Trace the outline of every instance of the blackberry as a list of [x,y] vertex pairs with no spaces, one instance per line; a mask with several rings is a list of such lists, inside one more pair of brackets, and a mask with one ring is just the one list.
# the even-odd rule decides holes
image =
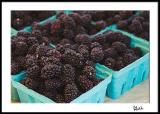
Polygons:
[[37,57],[36,57],[32,55],[26,55],[25,60],[25,68],[28,68],[38,64],[38,60]]
[[115,60],[112,58],[106,58],[104,62],[104,65],[112,69],[114,68],[115,64]]
[[92,49],[96,47],[98,47],[102,48],[102,44],[101,46],[100,43],[96,42],[92,42],[94,43],[91,43],[90,48],[91,46],[91,50]]
[[144,32],[139,35],[140,37],[145,39],[149,41],[149,33],[148,32]]
[[27,41],[28,46],[31,46],[38,43],[38,39],[37,41],[36,37],[29,37],[28,36]]
[[14,75],[20,72],[20,70],[21,70],[19,65],[15,62],[12,62],[11,65],[11,74]]
[[133,48],[132,49],[137,56],[140,57],[142,56],[141,48],[137,47]]
[[110,58],[108,57],[114,58],[118,56],[118,54],[116,50],[117,49],[110,47],[112,48],[109,48],[105,50],[104,51],[104,57],[106,58]]
[[63,32],[63,37],[67,39],[71,39],[72,40],[75,36],[73,31],[72,30],[64,29]]
[[45,80],[45,88],[48,89],[46,90],[57,89],[63,86],[60,80],[58,79],[47,79],[49,80]]
[[122,21],[118,21],[117,26],[119,29],[126,29],[128,26],[128,21],[126,20],[120,20]]
[[33,45],[29,47],[27,54],[32,54],[32,55],[36,53],[36,48],[40,45],[37,43],[35,44],[33,44]]
[[64,53],[65,49],[63,45],[61,44],[57,44],[56,46],[56,50],[60,52],[62,55]]
[[75,42],[81,44],[86,44],[87,45],[91,43],[91,39],[90,39],[89,35],[85,34],[78,34],[75,38]]
[[127,47],[124,43],[120,42],[117,41],[117,42],[112,43],[112,48],[115,48],[116,50],[119,54],[124,53],[127,48]]
[[46,89],[43,93],[43,95],[53,100],[53,102],[55,98],[57,93],[55,90],[51,91],[47,91]]
[[59,64],[60,63],[60,59],[59,58],[51,57],[41,57],[40,60],[40,64],[42,67],[46,65],[47,64]]
[[93,61],[89,60],[88,60],[86,61],[85,61],[84,65],[86,66],[90,66],[94,67],[95,63]]
[[96,47],[97,48],[93,48],[91,51],[91,55],[90,53],[91,59],[92,60],[95,62],[98,62],[102,60],[104,56],[104,54],[102,48]]
[[124,64],[122,60],[120,59],[119,61],[118,58],[115,64],[114,70],[119,70],[123,68],[124,66]]
[[74,83],[75,79],[75,77],[71,78],[73,77],[68,77],[63,75],[63,76],[60,77],[62,81],[63,84],[66,85],[72,83]]
[[132,23],[129,27],[129,32],[131,32],[142,33],[143,31],[143,27],[140,21],[135,19],[131,21],[133,22]]
[[134,50],[132,49],[128,49],[130,48],[126,49],[125,54],[131,53],[129,54],[135,54]]
[[84,74],[87,78],[92,79],[96,78],[96,71],[94,67],[90,66],[86,66],[84,67],[82,73],[83,71],[83,76]]
[[76,27],[76,29],[75,33],[78,34],[86,34],[87,32],[85,28],[83,26],[79,25]]
[[149,22],[143,22],[142,25],[144,29],[144,31],[150,32],[149,31]]
[[75,69],[72,65],[68,64],[65,64],[63,67],[62,73],[64,75],[62,76],[74,78],[75,76]]
[[122,36],[121,33],[112,31],[109,31],[104,34],[105,38],[108,43],[112,43],[116,41],[117,41],[118,38]]
[[24,42],[17,42],[16,45],[15,54],[19,56],[22,56],[26,54],[28,49],[28,47],[26,43]]
[[33,36],[37,38],[38,41],[41,40],[42,36],[42,34],[40,30],[32,30],[32,32],[31,32]]
[[48,37],[43,36],[39,42],[40,44],[48,46],[50,43],[50,41]]
[[151,12],[147,11],[141,11],[140,14],[141,16],[147,19],[149,19],[149,13]]
[[93,81],[94,86],[98,85],[102,80],[103,82],[103,79],[99,78],[95,78]]
[[126,19],[133,15],[133,11],[120,11],[119,14],[122,18],[122,19]]
[[80,15],[77,13],[72,13],[68,15],[73,18],[76,23],[76,24],[81,25],[82,24],[82,20]]
[[100,34],[96,36],[95,36],[93,40],[95,42],[97,42],[101,44],[101,45],[105,43],[106,41],[105,35],[104,34]]
[[103,49],[104,50],[105,50],[109,48],[110,48],[111,44],[109,43],[105,43],[105,45],[104,43],[102,47]]
[[85,49],[81,48],[77,50],[79,51],[78,52],[84,57],[84,60],[88,60],[90,55],[89,51]]
[[57,94],[54,99],[55,102],[60,103],[64,103],[65,102],[64,97],[63,95],[59,94]]
[[49,79],[59,77],[61,73],[61,66],[55,64],[51,65],[53,64],[48,64],[44,66],[41,71],[41,78],[45,79]]
[[115,15],[113,19],[116,24],[120,19],[121,21],[121,16],[117,14],[118,15]]
[[127,36],[121,34],[121,36],[119,37],[117,37],[117,41],[121,42],[128,46],[130,46],[131,39]]
[[40,72],[41,70],[39,66],[35,65],[34,66],[27,68],[26,73],[27,76],[33,79],[35,79],[39,78]]
[[86,76],[82,75],[81,74],[78,78],[78,83],[82,91],[85,92],[91,89],[91,87],[92,89],[94,85],[93,82],[86,78]]
[[65,39],[63,39],[58,43],[62,45],[68,44],[71,44],[71,40],[67,39],[63,38]]
[[78,53],[76,53],[75,60],[75,66],[78,68],[82,67],[84,64],[85,59],[84,58],[82,54]]
[[15,58],[15,59],[16,62],[23,71],[25,68],[25,56],[19,56]]
[[67,15],[62,15],[60,18],[65,28],[66,29],[70,30],[74,30],[76,28],[76,24],[72,17],[71,17]]
[[78,50],[84,49],[89,51],[89,47],[86,45],[82,44],[78,46]]
[[26,77],[21,81],[23,81],[22,84],[23,84],[30,89],[36,90],[37,89],[39,84],[38,83],[38,82],[28,77]]
[[60,52],[55,49],[50,49],[46,54],[47,57],[51,57],[50,56],[57,58],[61,60],[61,58],[62,56]]
[[124,61],[125,65],[127,65],[135,61],[137,58],[136,56],[130,53],[128,54],[124,54],[123,58],[124,56]]
[[48,47],[43,45],[39,45],[36,49],[36,56],[39,57],[46,56],[47,51],[48,53],[49,48]]
[[27,38],[33,35],[29,32],[26,32],[20,31],[18,32],[17,33],[17,37],[20,36],[26,37]]
[[64,89],[64,94],[65,102],[69,103],[70,102],[76,98],[77,96],[78,98],[78,93],[79,91],[75,83],[71,83],[73,84],[67,84]]
[[27,42],[27,38],[23,36],[17,36],[15,40],[18,42],[25,42],[26,43]]
[[105,21],[101,20],[100,21],[96,21],[95,25],[97,30],[100,30],[105,28],[107,24],[106,23]]
[[72,65],[75,64],[76,55],[76,51],[73,50],[68,48],[69,49],[66,49],[63,55],[63,60],[64,62]]
[[89,14],[85,14],[81,16],[82,21],[83,25],[84,26],[88,25],[88,23],[89,25],[92,19],[91,15]]

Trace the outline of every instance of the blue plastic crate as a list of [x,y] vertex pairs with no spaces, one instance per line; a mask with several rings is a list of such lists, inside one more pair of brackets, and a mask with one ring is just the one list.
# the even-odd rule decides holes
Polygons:
[[[105,77],[105,79],[97,85],[88,91],[78,97],[69,103],[103,103],[105,99],[106,90],[108,85],[111,81],[111,77],[112,77],[110,73],[105,72],[101,73],[101,71],[99,71],[95,74],[97,74],[97,77]],[[16,76],[15,78],[12,78],[12,82],[14,89],[15,87],[17,91],[20,99],[20,102],[25,103],[55,103],[55,102],[48,98],[43,95],[40,94],[30,89],[29,89],[20,83],[18,82],[21,80],[25,77],[25,72],[24,74],[20,76]]]
[[[115,71],[105,66],[100,64],[96,64],[96,68],[98,71],[109,72],[112,74],[112,80],[110,84],[108,85],[107,94],[105,94],[113,99],[116,99],[126,92],[128,91],[135,86],[148,78],[149,74],[149,42],[145,41],[146,40],[140,39],[138,38],[133,35],[123,31],[115,29],[112,29],[112,31],[120,32],[125,35],[126,35],[131,38],[131,47],[140,47],[142,51],[143,56],[134,62],[130,64],[122,69],[118,71]],[[108,29],[105,30],[108,31]]]

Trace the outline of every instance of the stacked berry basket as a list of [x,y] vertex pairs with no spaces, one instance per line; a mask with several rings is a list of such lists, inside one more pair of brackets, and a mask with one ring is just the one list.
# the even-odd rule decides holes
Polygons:
[[[12,28],[11,49],[11,57],[12,91],[13,98],[22,102],[62,103],[103,103],[106,95],[112,98],[117,98],[131,88],[146,79],[147,79],[149,71],[149,42],[148,44],[149,36],[149,25],[149,13],[146,11],[57,11],[56,16],[53,16],[48,19],[41,22],[34,22],[28,27],[21,28],[22,26],[26,26],[28,24],[22,24],[18,32]],[[12,27],[16,25],[13,20]],[[47,13],[44,17],[48,16],[51,13]],[[22,14],[28,17],[29,17],[29,14]],[[18,12],[12,13],[18,15]],[[20,23],[18,18],[18,24]]]

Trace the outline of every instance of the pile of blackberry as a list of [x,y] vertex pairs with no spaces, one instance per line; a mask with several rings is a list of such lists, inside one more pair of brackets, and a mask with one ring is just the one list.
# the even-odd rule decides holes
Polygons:
[[149,41],[149,11],[140,11],[140,15],[138,16],[133,16],[132,18],[128,19],[126,19],[118,21],[117,26],[118,24],[118,28],[129,32],[134,34],[139,37],[140,37]]
[[142,55],[141,49],[138,47],[130,47],[130,38],[126,36],[121,33],[112,31],[111,31],[106,32],[106,33],[95,36],[92,42],[91,47],[93,47],[92,51],[91,49],[91,58],[94,62],[98,62],[105,65],[106,66],[116,71],[117,71],[123,68],[141,57]]
[[11,14],[11,26],[16,29],[19,30],[23,29],[25,26],[30,26],[34,21],[39,22],[45,19],[50,17],[51,16],[55,15],[57,13],[54,11],[12,11]]
[[90,39],[89,35],[84,34],[80,34],[76,36],[76,42],[72,45],[67,40],[57,44],[56,48],[49,47],[48,44],[51,42],[45,42],[50,40],[42,40],[42,38],[47,38],[47,33],[45,37],[43,33],[43,28],[37,24],[33,26],[31,33],[23,32],[19,32],[15,38],[11,40],[12,46],[12,62],[11,66],[12,74],[15,74],[22,70],[26,70],[26,77],[20,82],[25,86],[49,98],[58,103],[68,103],[70,102],[85,92],[89,90],[103,80],[96,78],[95,62],[91,60],[90,54],[91,50],[90,46],[92,42]]

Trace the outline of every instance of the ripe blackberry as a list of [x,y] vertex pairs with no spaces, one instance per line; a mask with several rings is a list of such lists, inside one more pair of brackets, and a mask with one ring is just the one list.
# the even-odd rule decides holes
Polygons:
[[16,45],[15,54],[19,56],[22,56],[26,54],[28,49],[28,47],[26,43],[24,42],[17,42]]
[[60,40],[59,44],[63,45],[67,44],[71,44],[73,42],[71,40],[67,39],[63,38],[65,39]]
[[90,66],[86,66],[84,67],[82,73],[83,71],[83,76],[84,74],[87,78],[92,79],[96,78],[96,71],[94,67]]
[[60,80],[58,79],[49,79],[44,81],[45,87],[47,90],[57,89],[63,86]]
[[38,64],[38,60],[37,57],[36,57],[32,55],[26,55],[25,60],[25,68],[28,68]]
[[63,59],[64,63],[67,63],[72,65],[75,64],[76,56],[76,51],[73,50],[68,48],[69,49],[66,49],[63,55]]
[[27,40],[27,45],[30,46],[31,46],[38,43],[38,39],[37,41],[36,37],[28,37]]
[[101,20],[100,21],[96,21],[95,25],[97,30],[100,30],[105,28],[107,24],[105,21]]
[[76,24],[81,25],[82,24],[82,20],[80,15],[77,13],[72,13],[68,15],[73,18],[76,23]]
[[80,45],[76,43],[72,45],[71,44],[71,49],[75,51],[77,51],[79,46]]
[[116,42],[118,38],[122,36],[122,34],[121,33],[112,31],[109,31],[104,34],[104,35],[106,39],[106,42],[111,43],[115,42],[115,40]]
[[54,99],[55,102],[58,103],[64,103],[65,102],[64,97],[62,94],[57,94]]
[[136,56],[130,53],[128,54],[124,54],[123,58],[124,56],[124,61],[125,65],[127,65],[135,61],[137,58]]
[[119,54],[124,53],[127,48],[127,47],[124,43],[120,42],[117,41],[117,42],[112,43],[112,48],[115,48],[116,50]]
[[84,60],[88,60],[89,59],[90,53],[88,50],[81,48],[77,50],[79,51],[78,52],[84,57]]
[[16,62],[23,71],[25,68],[25,56],[17,56],[15,59]]
[[129,48],[127,50],[126,48],[125,54],[131,53],[129,54],[135,54],[134,50]]
[[75,59],[75,63],[74,63],[77,68],[79,68],[83,66],[84,64],[84,62],[85,60],[83,55],[79,53],[76,53]]
[[30,77],[26,77],[22,80],[22,84],[23,84],[30,89],[36,90],[37,89],[39,84],[38,83],[38,82],[33,79],[29,78]]
[[32,30],[32,32],[31,32],[34,37],[36,37],[38,41],[41,40],[42,36],[42,32],[39,30]]
[[90,66],[94,67],[95,63],[93,61],[89,60],[88,60],[86,61],[85,61],[84,65],[86,66]]
[[81,74],[78,78],[78,83],[83,93],[84,92],[85,92],[91,89],[91,87],[92,89],[94,85],[93,82],[86,78],[86,76],[82,75]]
[[121,42],[128,46],[130,46],[131,39],[127,36],[121,34],[121,36],[119,37],[117,37],[117,41]]
[[82,44],[78,46],[78,50],[84,49],[89,51],[89,47],[86,45]]
[[138,20],[134,19],[133,21],[132,19],[132,23],[129,27],[129,32],[131,32],[142,33],[143,32],[143,28],[141,22]]
[[97,42],[101,44],[101,45],[105,43],[106,41],[105,35],[104,34],[100,34],[96,36],[95,36],[93,40],[95,42]]
[[36,56],[39,57],[46,56],[47,53],[49,49],[49,47],[43,45],[39,45],[36,49]]
[[65,64],[63,67],[62,73],[64,75],[62,76],[74,78],[75,76],[75,69],[72,65],[68,64]]
[[63,24],[65,29],[71,30],[75,30],[76,26],[76,24],[72,17],[71,17],[68,15],[62,15],[60,18]]
[[115,64],[115,60],[112,58],[106,58],[104,62],[104,65],[112,69],[114,68]]
[[64,89],[64,94],[65,102],[69,103],[70,102],[76,98],[77,96],[78,98],[78,93],[79,91],[75,83],[71,83],[73,84],[67,84]]
[[98,47],[102,48],[102,44],[101,46],[100,43],[96,42],[92,42],[94,43],[91,43],[90,48],[91,46],[91,50],[92,49],[96,47]]
[[86,34],[87,32],[87,31],[83,26],[79,25],[76,27],[75,33],[78,34]]
[[40,73],[41,69],[39,66],[35,65],[34,66],[27,68],[26,73],[27,76],[33,79],[36,79],[40,77]]
[[126,29],[128,26],[128,21],[126,20],[120,20],[119,22],[118,20],[117,27],[120,29]]
[[67,39],[71,39],[72,40],[75,36],[74,32],[73,31],[68,29],[64,29],[63,32],[63,37]]
[[86,26],[91,23],[92,18],[90,14],[85,14],[81,16],[82,22],[84,27],[85,26]]
[[56,46],[56,50],[60,52],[62,55],[64,53],[65,49],[63,45],[61,44],[57,44]]
[[50,56],[57,58],[61,60],[61,58],[62,56],[60,52],[55,49],[50,49],[46,54],[47,57],[51,57]]
[[41,78],[45,79],[49,79],[59,77],[61,73],[61,66],[55,64],[51,65],[53,64],[48,64],[44,66],[41,71]]
[[29,32],[26,32],[20,31],[18,32],[17,33],[17,37],[20,36],[26,37],[27,38],[33,35]]
[[95,78],[93,81],[94,86],[98,85],[102,80],[103,82],[103,79],[99,78]]
[[40,64],[42,67],[46,65],[47,64],[59,64],[60,63],[60,59],[59,58],[51,57],[53,56],[49,57],[44,57],[44,56],[40,58]]
[[137,47],[133,48],[132,49],[137,56],[140,57],[142,56],[142,53],[141,48]]
[[33,44],[33,45],[29,47],[27,54],[32,54],[32,55],[36,53],[36,48],[40,45],[37,43],[35,44]]
[[75,79],[75,77],[68,77],[64,75],[63,74],[60,78],[63,84],[66,85],[72,83],[74,83]]
[[49,38],[44,36],[43,36],[39,42],[40,44],[48,46],[50,42]]
[[120,59],[118,60],[117,58],[115,65],[114,70],[119,70],[123,68],[124,66],[124,64],[122,60]]
[[20,70],[21,70],[19,65],[17,64],[19,63],[13,62],[11,64],[11,74],[14,75],[20,72]]
[[28,38],[27,38],[23,36],[17,36],[15,40],[18,42],[25,42],[26,43]]
[[119,14],[122,18],[122,19],[126,19],[133,15],[133,11],[120,11]]
[[91,43],[91,37],[90,39],[89,35],[85,34],[78,34],[75,38],[75,42],[81,44],[86,44],[87,45]]
[[109,57],[114,58],[118,56],[118,55],[117,51],[115,50],[117,49],[110,47],[112,48],[109,48],[105,50],[104,51],[104,57],[107,58],[111,58]]
[[91,59],[92,61],[97,62],[101,61],[103,59],[104,55],[102,48],[96,47],[97,48],[93,48],[91,51],[91,55],[90,53]]
[[113,19],[116,24],[120,19],[121,21],[121,16],[117,14],[118,15],[115,15]]
[[43,95],[49,98],[54,101],[55,98],[57,93],[56,90],[51,91],[45,90],[43,93]]
[[104,50],[105,50],[109,48],[110,48],[111,44],[109,43],[105,43],[105,45],[104,43],[102,47],[103,49]]

